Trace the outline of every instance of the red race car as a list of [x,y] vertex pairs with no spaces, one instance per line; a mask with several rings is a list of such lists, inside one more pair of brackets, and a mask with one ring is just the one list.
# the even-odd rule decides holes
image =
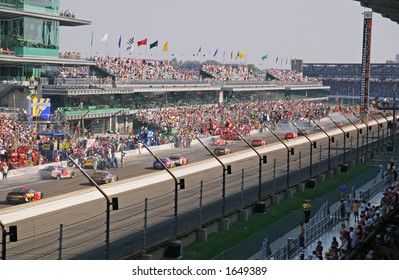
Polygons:
[[298,134],[295,132],[290,132],[285,134],[285,139],[294,139],[298,137]]
[[251,144],[253,147],[257,147],[266,145],[266,141],[263,140],[259,138],[254,138],[256,139],[253,139]]

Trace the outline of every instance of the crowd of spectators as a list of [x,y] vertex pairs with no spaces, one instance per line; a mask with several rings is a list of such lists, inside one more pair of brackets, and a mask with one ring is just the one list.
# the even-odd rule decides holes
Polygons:
[[60,52],[59,55],[60,58],[73,59],[81,59],[81,53],[79,52],[73,52],[69,51],[67,52]]
[[[356,96],[360,96],[361,83],[360,79],[355,79],[333,78],[323,79],[323,86],[330,86],[330,96],[339,95]],[[394,93],[398,91],[399,79],[395,80],[385,80],[371,79],[370,82],[369,93],[370,97],[383,97],[387,96],[392,97]]]
[[142,80],[199,80],[199,73],[195,69],[186,67],[180,69],[172,64],[171,61],[165,60],[139,59],[116,57],[96,57],[95,59],[96,65],[116,77],[117,81]]
[[270,77],[274,78],[277,83],[282,84],[286,83],[305,82],[317,82],[320,80],[319,79],[303,76],[303,73],[294,71],[295,70],[281,69],[273,68],[267,70],[268,77]]
[[[323,245],[320,239],[307,257],[310,260],[338,260],[353,259],[376,260],[394,260],[399,259],[399,227],[395,222],[399,214],[399,187],[398,174],[395,161],[391,159],[384,174],[389,182],[381,196],[380,202],[374,205],[368,201],[367,195],[360,194],[358,197],[351,198],[348,194],[341,202],[340,210],[342,223],[338,234],[332,238],[331,243]],[[305,259],[305,254],[301,253],[300,259]],[[353,215],[353,219],[350,219],[350,215]]]
[[60,12],[60,16],[68,17],[73,18],[75,18],[75,14],[72,10],[72,13],[71,11],[62,9]]
[[10,54],[11,52],[11,50],[7,47],[0,47],[0,54]]
[[260,81],[264,80],[264,75],[258,75],[254,74],[249,70],[247,65],[232,65],[216,64],[218,65],[212,64],[205,64],[201,66],[202,70],[212,76],[214,80],[223,81]]
[[[303,71],[305,75],[313,76],[317,76],[322,78],[335,77],[348,77],[360,76],[361,72],[361,64],[303,64]],[[395,63],[375,64],[372,63],[370,67],[370,74],[372,78],[377,78],[381,79],[381,77],[390,78],[399,78],[399,63]]]

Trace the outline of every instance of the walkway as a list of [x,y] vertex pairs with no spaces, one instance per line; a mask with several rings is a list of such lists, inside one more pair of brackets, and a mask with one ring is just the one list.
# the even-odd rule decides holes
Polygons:
[[[302,217],[302,213],[300,216],[299,220],[298,220],[298,213],[292,213],[288,216],[293,216],[284,219],[269,227],[270,228],[271,236],[279,233],[279,238],[273,241],[270,245],[271,252],[274,252],[286,245],[289,238],[295,239],[299,234],[299,221]],[[375,172],[370,172],[359,177],[351,180],[347,183],[348,188],[355,187],[355,195],[357,196],[360,192],[368,189],[370,185],[375,183],[381,179],[379,170],[376,166]],[[308,244],[303,252],[305,255],[305,259],[316,247],[317,241],[321,240],[325,252],[329,248],[333,237],[336,236],[339,242],[339,232],[341,223],[338,224],[322,235],[317,239]],[[298,222],[298,226],[288,232],[284,230],[289,219],[290,223],[292,219],[296,219]],[[346,227],[354,226],[355,224],[353,215],[351,215],[349,221],[345,221]],[[330,206],[330,212],[332,212],[339,208],[340,202],[338,201],[331,205]],[[372,204],[379,204],[381,196],[380,194],[369,201]],[[249,258],[251,260],[259,259],[260,251]],[[325,197],[331,196],[331,193],[320,199],[325,200],[329,200]],[[339,198],[339,192],[337,189],[335,196]],[[298,259],[300,254],[298,254],[294,259]]]

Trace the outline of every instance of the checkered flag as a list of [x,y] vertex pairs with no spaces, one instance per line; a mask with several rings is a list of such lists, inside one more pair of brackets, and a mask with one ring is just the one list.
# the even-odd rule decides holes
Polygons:
[[128,45],[132,45],[134,42],[134,38],[133,37],[129,39],[126,44]]

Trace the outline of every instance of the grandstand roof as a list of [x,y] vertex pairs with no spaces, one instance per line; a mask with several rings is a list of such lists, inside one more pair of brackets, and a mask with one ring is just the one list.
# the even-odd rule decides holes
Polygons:
[[360,4],[364,7],[366,7],[372,9],[372,11],[380,14],[384,17],[388,18],[397,23],[399,23],[399,0],[354,0],[360,2]]

